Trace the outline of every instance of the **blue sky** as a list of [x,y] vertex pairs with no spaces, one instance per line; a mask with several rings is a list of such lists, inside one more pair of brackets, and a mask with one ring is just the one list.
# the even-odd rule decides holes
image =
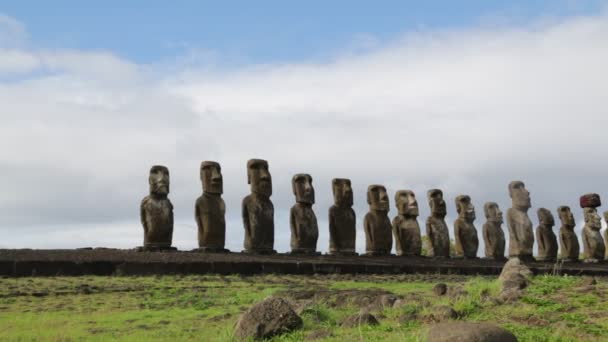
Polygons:
[[522,24],[540,17],[548,19],[597,13],[605,1],[524,0],[510,1],[481,0],[445,1],[370,1],[344,0],[272,1],[268,0],[252,1],[106,1],[45,1],[22,0],[0,2],[0,11],[26,24],[33,46],[50,48],[70,48],[86,50],[107,50],[117,55],[139,63],[153,63],[192,53],[213,54],[222,64],[239,64],[285,62],[301,60],[323,60],[344,49],[364,50],[376,44],[392,40],[405,32],[488,26]]

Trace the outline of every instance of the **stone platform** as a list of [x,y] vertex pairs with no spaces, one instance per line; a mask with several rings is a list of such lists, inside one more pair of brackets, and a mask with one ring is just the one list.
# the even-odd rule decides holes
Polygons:
[[[496,275],[500,273],[504,262],[481,259],[468,260],[462,259],[436,259],[423,257],[331,256],[327,255],[315,256],[280,254],[270,255],[257,255],[233,253],[161,252],[139,252],[132,250],[97,248],[95,249],[60,250],[40,250],[22,249],[16,250],[0,249],[0,275],[13,277],[24,276],[51,276],[64,275],[68,276],[89,275],[126,275],[189,274],[237,274],[248,275],[269,273],[290,274],[377,274],[430,273],[478,275]],[[528,262],[526,263],[535,274],[555,273],[560,274],[608,276],[608,263],[595,264],[575,263],[557,263]]]

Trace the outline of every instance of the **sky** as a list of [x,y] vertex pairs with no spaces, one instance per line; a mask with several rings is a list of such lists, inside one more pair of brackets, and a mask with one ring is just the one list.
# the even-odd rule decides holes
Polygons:
[[365,192],[368,184],[384,184],[391,195],[391,219],[396,213],[393,196],[396,190],[412,189],[419,198],[421,230],[429,213],[426,192],[430,188],[443,188],[448,208],[448,225],[456,219],[455,196],[469,194],[478,213],[475,223],[481,237],[484,202],[496,201],[504,213],[511,206],[506,185],[513,180],[523,180],[532,196],[531,218],[536,227],[538,207],[549,208],[557,218],[556,207],[569,204],[575,215],[579,231],[584,223],[578,197],[592,191],[608,197],[608,153],[603,143],[608,125],[608,9],[606,1],[309,1],[291,5],[283,1],[235,2],[180,1],[178,5],[160,1],[106,1],[95,4],[72,1],[39,2],[25,0],[0,3],[0,173],[5,185],[0,195],[0,248],[135,247],[143,243],[138,204],[148,192],[148,169],[157,163],[170,167],[171,195],[175,210],[174,246],[185,250],[197,247],[194,202],[201,192],[198,170],[201,160],[216,160],[222,165],[227,216],[227,249],[241,251],[244,237],[240,213],[241,199],[249,193],[245,164],[250,157],[268,159],[273,179],[275,214],[275,249],[289,251],[288,211],[295,201],[290,184],[293,173],[311,173],[316,191],[315,211],[319,222],[319,251],[328,249],[327,209],[332,205],[331,178],[349,178],[353,181],[359,252],[364,250],[362,219],[368,209]]

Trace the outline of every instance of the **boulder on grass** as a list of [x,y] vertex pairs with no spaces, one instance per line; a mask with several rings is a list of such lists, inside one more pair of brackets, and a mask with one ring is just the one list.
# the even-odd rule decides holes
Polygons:
[[287,301],[278,297],[271,297],[255,305],[249,309],[241,316],[236,325],[234,337],[239,340],[243,340],[248,338],[259,339],[263,339],[295,330],[301,328],[303,324],[302,320],[293,310]]
[[368,312],[363,311],[358,314],[346,317],[342,323],[342,327],[355,327],[363,325],[378,325],[379,323],[375,316],[374,316]]
[[438,323],[433,325],[429,328],[428,339],[429,342],[517,342],[517,338],[509,331],[493,324],[485,323],[453,322],[448,322],[444,323]]

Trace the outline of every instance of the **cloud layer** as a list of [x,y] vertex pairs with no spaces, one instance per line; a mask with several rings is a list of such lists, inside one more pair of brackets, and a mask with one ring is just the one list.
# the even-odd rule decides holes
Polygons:
[[[240,221],[240,201],[248,192],[245,163],[253,157],[268,159],[273,177],[278,251],[289,249],[288,210],[294,202],[290,181],[293,173],[311,173],[317,193],[316,210],[320,226],[319,250],[327,251],[327,210],[332,203],[331,178],[352,178],[358,219],[358,250],[365,248],[361,220],[367,210],[365,191],[369,183],[385,184],[391,194],[400,189],[414,189],[421,207],[420,226],[427,216],[426,190],[437,187],[445,190],[450,224],[455,217],[454,197],[469,193],[477,209],[477,229],[482,230],[484,201],[497,201],[504,212],[510,205],[506,184],[515,179],[524,180],[532,195],[531,219],[537,223],[536,208],[570,205],[580,222],[579,196],[590,191],[608,197],[608,158],[604,142],[608,119],[608,40],[608,17],[603,15],[514,28],[480,28],[468,30],[405,33],[402,38],[361,54],[337,54],[331,61],[247,66],[231,69],[174,65],[139,65],[104,51],[44,50],[29,46],[24,26],[10,17],[0,16],[0,96],[2,124],[0,131],[0,174],[6,185],[0,196],[1,247],[74,247],[89,246],[130,247],[142,243],[137,211],[140,200],[147,192],[147,173],[152,164],[165,164],[171,169],[171,195],[177,220],[175,246],[186,249],[195,247],[197,239],[192,207],[201,190],[197,169],[201,160],[216,160],[223,165],[228,221],[228,248],[240,251],[244,234]],[[391,200],[391,217],[397,212]]]

